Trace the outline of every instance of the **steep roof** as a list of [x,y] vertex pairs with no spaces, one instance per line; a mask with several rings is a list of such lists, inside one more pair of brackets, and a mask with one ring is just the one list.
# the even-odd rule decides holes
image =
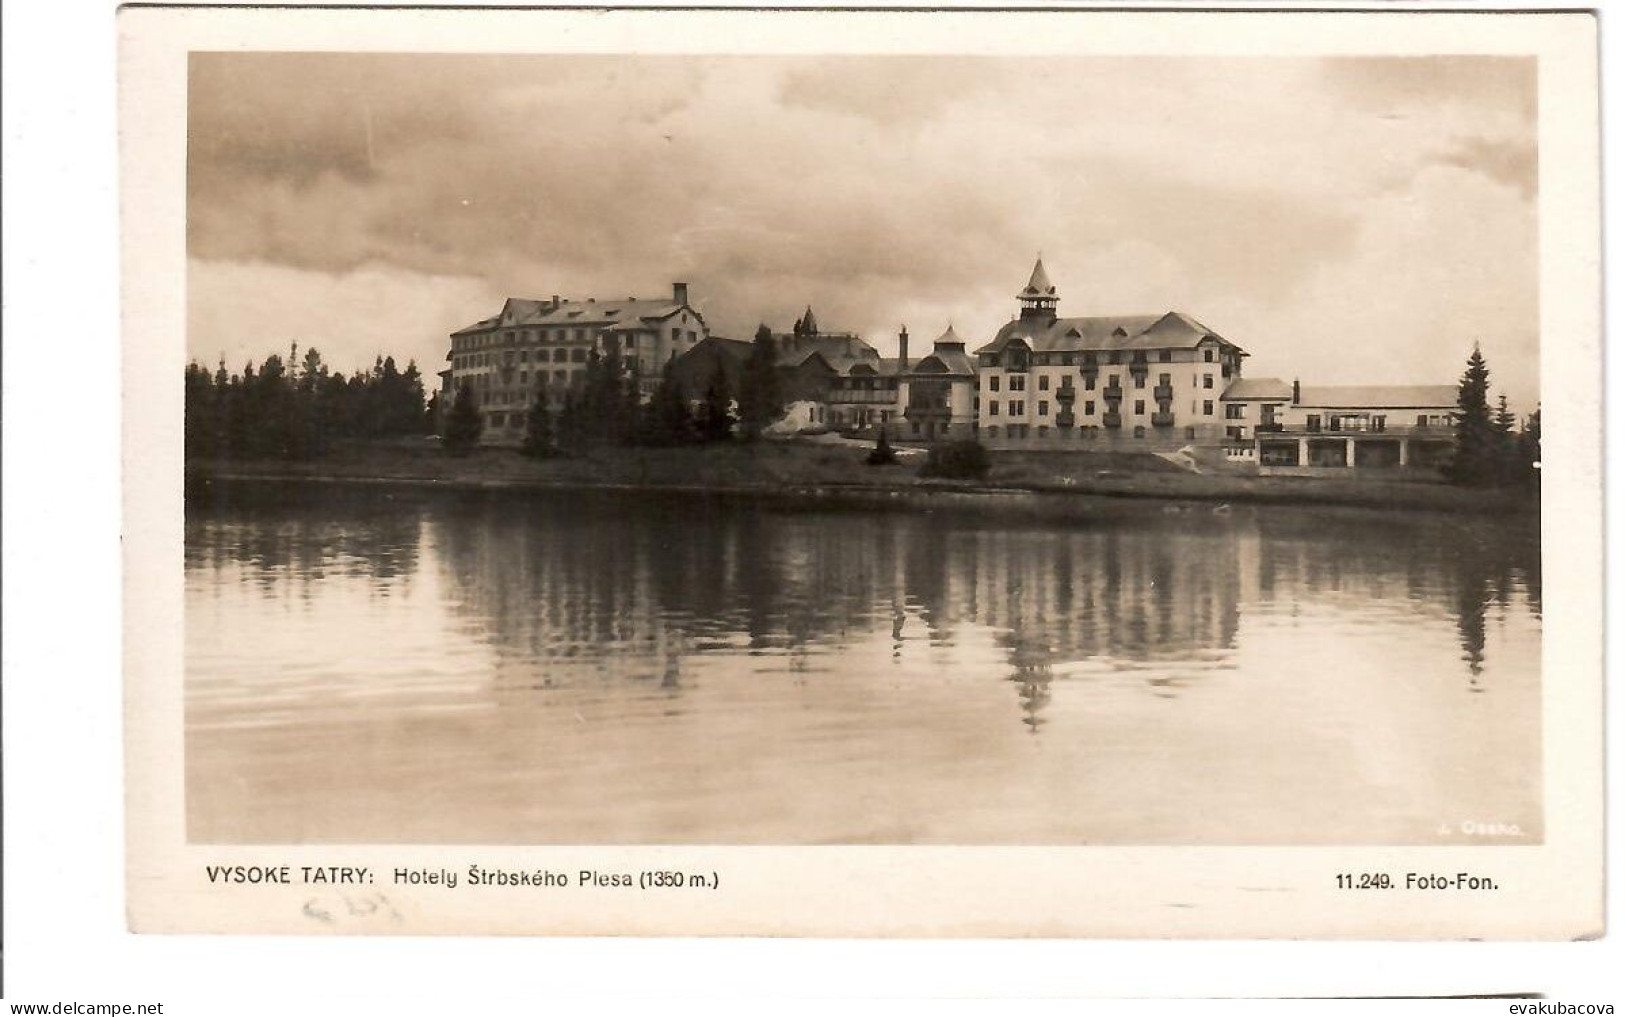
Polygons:
[[[975,375],[974,363],[964,350],[964,342],[951,325],[935,342],[931,352],[914,363],[908,373],[925,374]],[[941,370],[934,370],[929,367],[933,363],[940,365]]]
[[678,357],[687,357],[703,349],[712,350],[742,364],[748,357],[753,345],[750,341],[727,338],[715,335],[711,335],[697,343]]
[[854,333],[832,333],[796,336],[774,333],[780,363],[801,361],[808,353],[816,351],[832,364],[839,360],[875,360],[879,358],[878,350]]
[[1192,317],[1181,312],[1170,311],[1160,315],[1135,315],[1058,318],[1028,317],[1009,322],[1000,329],[993,341],[975,351],[978,355],[998,353],[1018,338],[1036,352],[1098,351],[1191,348],[1210,337],[1229,347],[1240,349]]
[[1044,267],[1041,257],[1036,260],[1031,277],[1027,285],[1018,296],[1023,299],[1042,298],[1054,298],[1056,294],[1056,288],[1050,280]]
[[668,298],[645,300],[631,298],[623,300],[561,300],[556,304],[551,300],[508,298],[499,316],[483,319],[452,334],[457,335],[493,327],[570,326],[615,327],[621,331],[655,327],[653,323],[666,319],[689,305],[676,303]]
[[1394,385],[1390,386],[1301,386],[1298,406],[1339,409],[1455,409],[1458,401],[1457,387],[1453,385]]
[[1277,378],[1252,378],[1250,379],[1237,379],[1228,386],[1221,395],[1221,400],[1291,400],[1293,391],[1291,384]]

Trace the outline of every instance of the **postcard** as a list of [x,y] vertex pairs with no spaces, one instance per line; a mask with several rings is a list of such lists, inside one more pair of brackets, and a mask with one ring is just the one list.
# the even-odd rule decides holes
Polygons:
[[1595,18],[1577,13],[1034,10],[212,10],[130,7],[120,13],[124,308],[128,916],[135,932],[421,934],[1563,939],[1602,935],[1602,600],[1599,168]]

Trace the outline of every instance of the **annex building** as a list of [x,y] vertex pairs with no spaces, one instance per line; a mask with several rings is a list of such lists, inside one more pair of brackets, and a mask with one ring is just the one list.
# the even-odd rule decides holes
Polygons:
[[1447,462],[1453,448],[1458,394],[1454,385],[1307,386],[1271,378],[1240,380],[1223,394],[1226,428],[1224,447],[1228,461],[1256,464],[1263,473],[1313,472],[1349,468],[1435,468]]

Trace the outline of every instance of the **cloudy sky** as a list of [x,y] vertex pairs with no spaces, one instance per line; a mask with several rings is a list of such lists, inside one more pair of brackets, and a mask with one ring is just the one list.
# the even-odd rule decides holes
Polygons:
[[1502,58],[1338,59],[1211,58],[390,56],[217,54],[192,57],[189,143],[189,351],[210,364],[223,353],[233,368],[297,341],[347,369],[385,352],[438,370],[450,331],[496,312],[505,296],[653,297],[681,278],[716,332],[746,338],[761,320],[783,330],[810,303],[825,328],[857,331],[891,354],[899,323],[927,339],[948,325],[980,344],[1009,316],[1039,250],[1069,315],[1186,311],[1253,353],[1246,372],[1322,383],[1453,382],[1474,339],[1483,343],[1496,386],[1527,410],[1539,392],[1534,61]]

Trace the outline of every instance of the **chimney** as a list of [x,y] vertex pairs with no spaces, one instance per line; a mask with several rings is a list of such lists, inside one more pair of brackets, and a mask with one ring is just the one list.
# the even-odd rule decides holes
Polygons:
[[909,336],[906,328],[906,324],[901,326],[899,336],[899,356],[902,366],[905,370],[908,366],[909,356]]
[[685,282],[673,282],[673,302],[679,305],[687,305],[688,301],[688,284]]
[[551,299],[552,308],[556,309],[561,305],[560,295],[554,294]]
[[1294,405],[1301,403],[1301,391],[1299,379],[1295,378],[1292,387],[1292,400]]

